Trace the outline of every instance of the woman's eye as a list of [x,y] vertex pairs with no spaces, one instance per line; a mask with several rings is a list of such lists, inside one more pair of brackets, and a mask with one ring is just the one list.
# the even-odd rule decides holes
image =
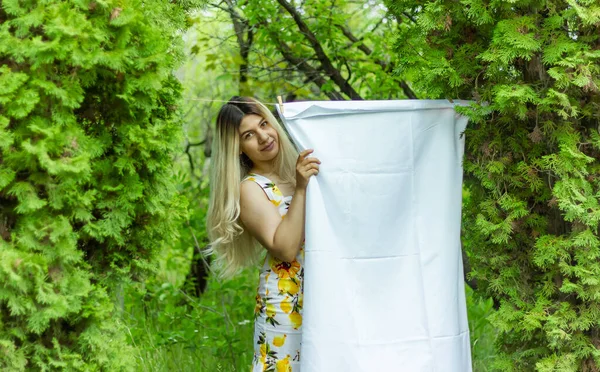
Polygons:
[[263,127],[267,125],[267,123],[268,122],[264,121],[261,123],[261,127]]

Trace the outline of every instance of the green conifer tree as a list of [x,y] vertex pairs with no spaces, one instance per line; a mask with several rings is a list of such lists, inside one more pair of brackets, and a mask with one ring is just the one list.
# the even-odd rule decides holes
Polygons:
[[464,0],[458,1],[388,0],[390,10],[400,22],[396,51],[401,62],[396,71],[412,81],[419,97],[475,99],[478,103],[471,109],[462,111],[472,118],[466,134],[465,183],[471,193],[470,204],[465,206],[463,220],[465,245],[470,255],[471,277],[477,281],[479,292],[493,297],[498,309],[491,320],[499,330],[499,356],[494,368],[503,371],[598,371],[600,367],[600,137],[600,4],[594,0]]
[[177,193],[171,171],[173,152],[181,139],[177,111],[180,87],[172,72],[182,58],[181,32],[184,27],[187,2],[151,0],[69,0],[43,1],[2,0],[0,7],[0,370],[101,370],[114,371],[134,369],[133,354],[124,331],[119,325],[108,288],[120,281],[135,278],[148,267],[150,259],[166,244],[176,238],[178,223],[185,212],[185,201]]

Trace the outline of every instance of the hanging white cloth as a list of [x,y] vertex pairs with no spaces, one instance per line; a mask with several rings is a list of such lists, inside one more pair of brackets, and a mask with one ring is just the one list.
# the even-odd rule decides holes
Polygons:
[[285,103],[281,117],[293,140],[300,149],[313,148],[322,162],[319,175],[310,181],[307,194],[303,330],[301,372],[328,372],[419,371],[471,372],[471,358],[460,249],[462,162],[464,139],[462,135],[468,120],[454,111],[454,105],[467,105],[470,101],[422,100],[397,101],[342,101]]

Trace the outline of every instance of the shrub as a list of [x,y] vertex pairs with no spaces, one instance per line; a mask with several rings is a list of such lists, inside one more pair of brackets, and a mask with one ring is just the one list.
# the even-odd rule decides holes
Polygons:
[[498,348],[501,353],[495,364],[496,369],[504,371],[597,371],[600,366],[600,169],[600,79],[600,8],[597,1],[522,0],[506,1],[463,0],[459,1],[388,0],[390,10],[400,22],[396,50],[399,61],[397,72],[410,80],[421,97],[473,99],[477,102],[472,108],[460,111],[470,116],[472,122],[466,132],[465,181],[472,198],[463,218],[465,245],[470,255],[471,276],[478,284],[477,292],[492,296],[498,310],[490,320],[499,329]]
[[177,194],[171,171],[173,152],[180,138],[180,124],[176,116],[181,87],[171,73],[181,58],[181,35],[188,3],[128,0],[87,1],[69,0],[56,1],[10,0],[0,4],[0,235],[0,370],[125,370],[134,368],[131,351],[118,321],[109,289],[124,280],[136,279],[150,266],[149,261],[166,243],[176,238],[178,223],[185,213],[185,200]]

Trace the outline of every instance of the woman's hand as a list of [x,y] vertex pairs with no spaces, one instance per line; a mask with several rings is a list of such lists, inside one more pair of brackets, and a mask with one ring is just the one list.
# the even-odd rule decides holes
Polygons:
[[306,188],[311,176],[318,174],[320,161],[316,158],[307,156],[314,151],[311,149],[300,152],[296,166],[296,189],[284,220],[269,200],[260,186],[255,182],[247,180],[242,183],[240,189],[240,219],[244,226],[269,252],[273,256],[285,262],[292,262],[297,256],[303,243],[306,206]]
[[301,152],[297,160],[296,169],[296,190],[305,191],[308,184],[310,177],[319,173],[319,168],[320,160],[314,157],[307,157],[315,150],[311,149],[308,149]]

